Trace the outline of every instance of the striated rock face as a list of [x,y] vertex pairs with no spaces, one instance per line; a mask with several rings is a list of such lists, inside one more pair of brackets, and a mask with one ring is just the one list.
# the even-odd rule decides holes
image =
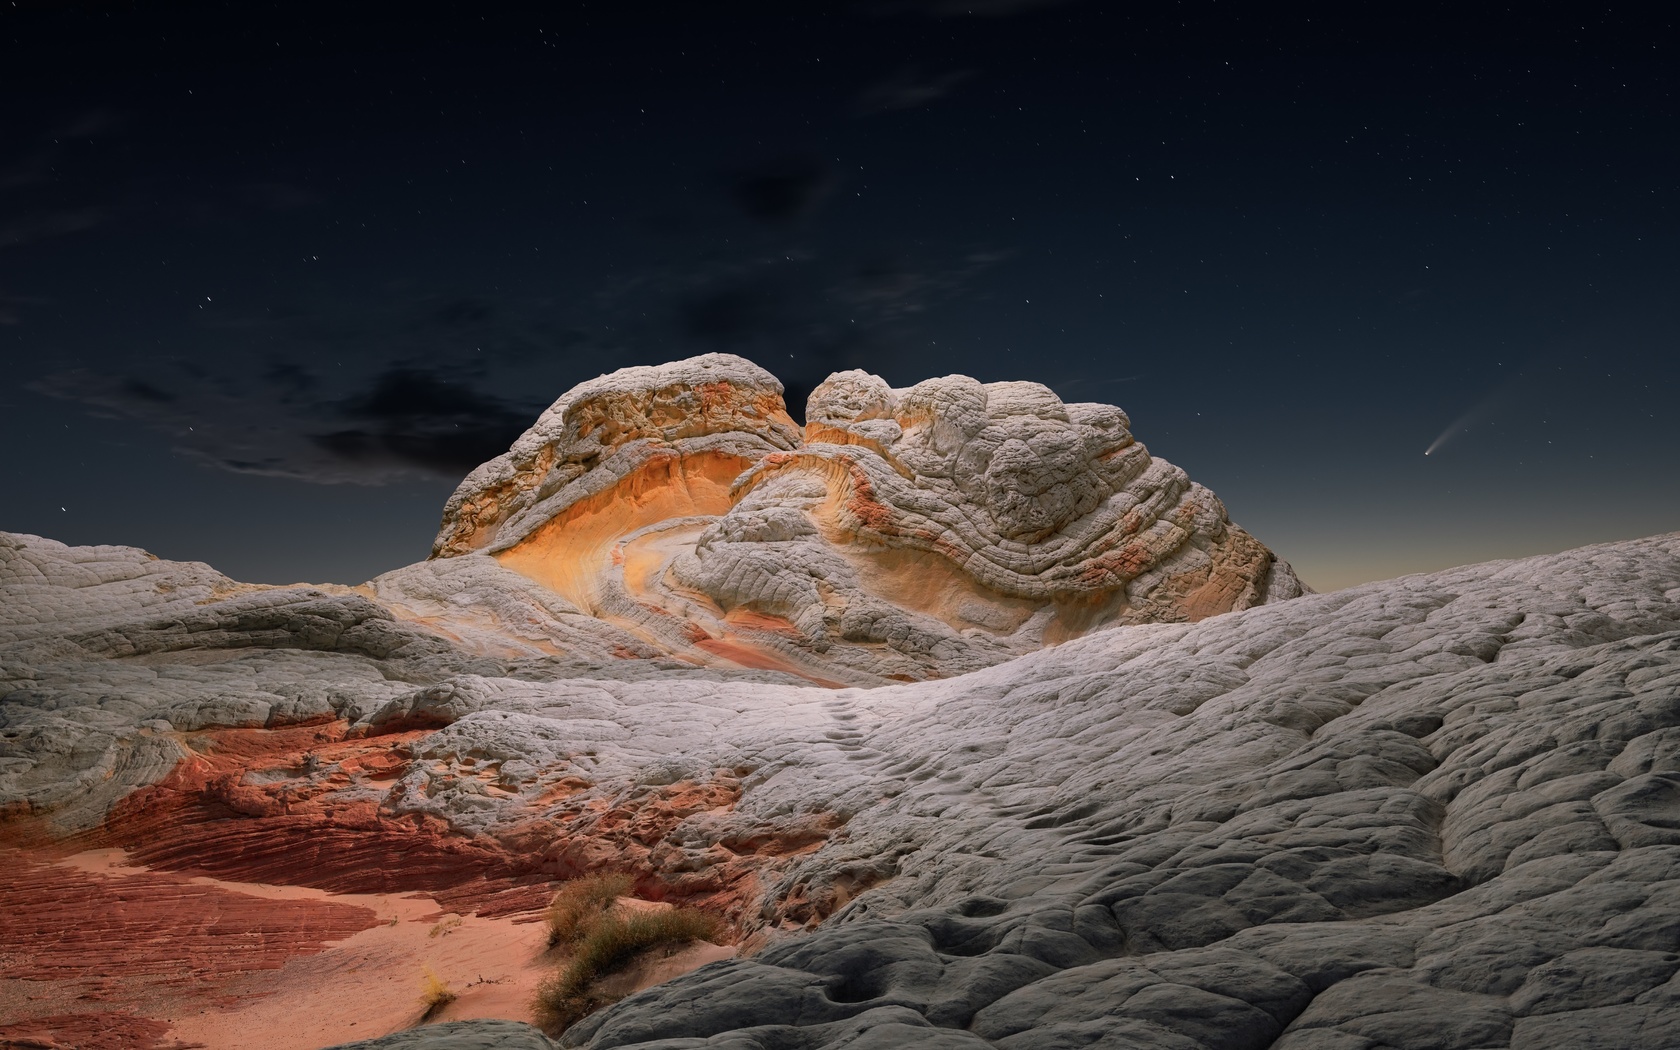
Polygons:
[[[750,785],[740,804],[852,811],[844,836],[796,863],[768,893],[776,902],[863,876],[865,891],[808,935],[776,940],[754,956],[701,969],[581,1022],[560,1043],[594,1048],[931,1046],[935,1047],[1416,1048],[1670,1047],[1680,1012],[1680,534],[1381,583],[1202,622],[1106,632],[957,680],[834,694],[838,763],[814,740],[800,761]],[[465,1027],[421,1045],[402,1035],[367,1046],[467,1048],[479,1032]]]
[[[1111,405],[1063,404],[1048,388],[1032,383],[984,383],[953,375],[897,391],[863,371],[836,373],[812,392],[803,435],[787,419],[776,380],[743,359],[715,354],[660,367],[627,369],[580,386],[560,399],[510,452],[469,475],[449,502],[433,554],[446,558],[481,551],[565,600],[566,608],[621,631],[620,653],[664,652],[707,663],[788,670],[822,683],[914,680],[970,671],[1115,623],[1188,622],[1303,593],[1289,566],[1229,520],[1219,499],[1133,439],[1126,414]],[[381,580],[382,593],[399,602],[415,581]]]
[[[23,850],[0,848],[0,987],[32,987],[30,998],[67,1012],[28,1018],[0,991],[0,1047],[63,1047],[134,1050],[180,1044],[162,1039],[169,1025],[124,1011],[71,1013],[86,1002],[113,1001],[130,1004],[175,998],[191,990],[205,999],[230,999],[293,959],[321,952],[327,945],[378,923],[373,910],[335,902],[247,896],[171,873],[141,872],[118,876],[45,863]],[[60,987],[71,993],[67,1002],[53,1003]]]
[[711,490],[765,454],[798,445],[798,428],[786,414],[780,382],[762,369],[734,355],[710,354],[666,365],[626,368],[577,386],[557,400],[507,453],[480,466],[463,481],[447,504],[433,556],[450,556],[481,549],[506,550],[542,529],[559,530],[607,510],[607,503],[651,495],[656,507],[631,509],[625,520],[652,520],[684,511],[705,513],[718,506],[719,495]]
[[[24,536],[0,541],[0,609],[31,608],[0,627],[0,837],[27,855],[8,861],[31,910],[15,965],[89,970],[87,941],[49,929],[51,914],[81,914],[29,865],[39,851],[114,845],[156,869],[355,889],[425,888],[454,911],[531,909],[558,880],[586,870],[631,870],[641,895],[701,905],[729,918],[744,954],[646,991],[573,1027],[561,1045],[598,1047],[1117,1046],[1228,1047],[1671,1047],[1680,1008],[1680,534],[1388,581],[1207,619],[1102,631],[955,679],[834,690],[776,675],[613,659],[587,669],[560,658],[493,658],[414,621],[384,620],[410,640],[380,656],[339,623],[374,622],[366,595],[230,588],[202,566],[161,562],[126,548],[72,548]],[[99,1001],[36,999],[43,972],[0,986],[0,1015],[29,1023],[17,1033],[157,1032],[157,1023],[121,984]],[[370,1044],[444,1049],[548,1044],[526,1028],[470,1022]],[[265,957],[197,926],[180,936],[243,968]],[[123,928],[170,937],[139,896],[110,912]],[[308,960],[313,941],[276,937],[275,951]],[[146,958],[177,958],[179,950],[148,940]]]
[[[1135,443],[1118,409],[1061,404],[1043,387],[944,378],[899,391],[861,372],[835,375],[814,394],[803,435],[785,420],[774,379],[735,358],[716,357],[612,375],[569,394],[509,456],[482,467],[452,503],[438,557],[356,587],[258,587],[140,552],[0,533],[0,1044],[131,1047],[181,1045],[154,997],[181,997],[232,973],[242,1000],[264,997],[264,969],[305,966],[373,914],[340,901],[255,909],[198,879],[427,896],[451,911],[530,918],[562,880],[603,870],[631,874],[638,896],[706,908],[724,920],[742,954],[633,996],[551,1040],[520,1024],[476,1021],[381,1036],[367,1047],[484,1050],[493,1047],[883,1047],[1435,1048],[1672,1047],[1680,1022],[1680,533],[1394,580],[1299,599],[1289,570],[1227,520],[1216,499]],[[119,848],[134,871],[64,875],[67,854]]]

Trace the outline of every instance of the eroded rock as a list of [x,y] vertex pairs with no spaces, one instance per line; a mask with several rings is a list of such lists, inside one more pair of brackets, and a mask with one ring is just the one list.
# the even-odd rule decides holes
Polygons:
[[[955,679],[867,689],[828,689],[749,672],[664,669],[631,659],[584,674],[478,673],[464,667],[425,683],[380,675],[405,657],[323,649],[304,631],[285,649],[254,619],[249,644],[154,651],[41,647],[40,622],[0,639],[0,790],[10,802],[6,834],[74,827],[111,837],[153,865],[344,888],[428,886],[454,909],[535,908],[555,879],[630,862],[641,895],[695,903],[731,917],[745,954],[638,994],[573,1028],[563,1042],[594,1047],[919,1045],[1392,1046],[1659,1046],[1680,1021],[1680,844],[1673,842],[1672,738],[1680,723],[1680,534],[1389,581],[1205,620],[1103,631]],[[159,621],[154,598],[113,598],[96,614],[38,583],[28,592],[65,635]],[[169,564],[9,539],[48,580],[92,557],[129,566],[110,580],[168,578]],[[442,1050],[491,1034],[471,1025],[427,1036]],[[211,710],[237,713],[239,727],[176,729]]]
[[[179,892],[190,872],[350,891],[424,889],[456,912],[531,913],[563,878],[628,870],[640,896],[702,906],[725,918],[743,954],[639,993],[571,1028],[561,1045],[600,1047],[1050,1047],[1315,1048],[1668,1047],[1680,1012],[1680,534],[1405,578],[1292,601],[1288,570],[1227,520],[1215,499],[1137,445],[1118,409],[1062,404],[1044,387],[944,378],[899,391],[862,372],[837,375],[814,394],[804,435],[784,423],[773,378],[722,356],[608,377],[573,393],[453,503],[439,558],[358,587],[254,587],[127,548],[73,548],[35,537],[0,535],[0,830],[37,916],[18,933],[87,969],[89,944],[39,925],[71,902],[31,873],[34,855],[119,845]],[[114,984],[102,1019],[44,1013],[1,1037],[108,1030],[157,1041],[161,1024]],[[469,1022],[406,1033],[380,1045],[457,1049],[547,1044],[528,1026]],[[196,961],[164,931],[148,950],[182,968]],[[277,946],[302,957],[319,941],[275,935]]]
[[[1288,566],[1230,520],[1218,498],[1133,440],[1126,415],[1113,405],[1065,404],[1044,385],[1020,382],[986,384],[954,375],[894,391],[879,377],[856,371],[832,375],[811,394],[803,434],[786,418],[777,381],[744,359],[715,354],[654,368],[629,368],[583,385],[563,396],[508,453],[474,471],[451,498],[433,554],[444,559],[481,551],[560,598],[556,621],[575,611],[624,636],[614,652],[655,650],[704,663],[785,670],[822,683],[872,684],[963,674],[1113,623],[1183,622],[1297,596],[1303,589]],[[381,595],[400,604],[420,581],[409,569],[375,582]]]

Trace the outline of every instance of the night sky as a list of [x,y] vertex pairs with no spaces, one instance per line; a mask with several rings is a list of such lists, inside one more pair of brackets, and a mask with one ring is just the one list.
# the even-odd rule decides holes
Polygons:
[[1680,528],[1680,253],[1676,245],[1680,126],[1672,16],[1527,5],[1466,19],[1466,5],[1281,5],[918,0],[822,4],[560,4],[541,16],[481,4],[449,6],[116,4],[0,2],[0,444],[0,527],[77,543],[127,543],[255,581],[356,581],[426,556],[447,493],[571,385],[610,369],[718,350],[747,355],[782,378],[797,418],[806,392],[831,371],[861,366],[900,386],[947,373],[1045,382],[1067,400],[1121,404],[1139,439],[1221,495],[1233,516],[1319,588]]

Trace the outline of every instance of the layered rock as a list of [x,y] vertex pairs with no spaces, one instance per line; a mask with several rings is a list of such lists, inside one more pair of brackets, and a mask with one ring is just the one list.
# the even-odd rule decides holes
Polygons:
[[[900,392],[860,372],[835,376],[814,394],[804,434],[784,422],[775,381],[735,358],[619,373],[573,394],[454,500],[440,557],[355,588],[242,586],[199,564],[0,533],[0,848],[11,875],[0,914],[0,1039],[168,1046],[148,982],[207,983],[217,965],[247,975],[287,957],[297,966],[367,915],[293,908],[281,924],[208,893],[221,923],[195,925],[176,906],[200,874],[337,891],[425,892],[451,911],[529,916],[562,880],[599,870],[629,872],[639,895],[704,907],[724,919],[743,954],[632,997],[566,1032],[561,1045],[598,1047],[1113,1046],[1323,1048],[1668,1047],[1680,1013],[1680,534],[1412,577],[1284,602],[1293,576],[1225,517],[1216,499],[1137,445],[1118,409],[1061,404],[1043,387],[942,378]],[[452,1049],[552,1044],[527,1027],[495,1022],[422,1029],[368,1045]],[[123,876],[132,898],[89,911],[116,881],[43,876],[45,858],[111,846],[152,870]],[[108,968],[92,936],[145,936]],[[812,684],[932,677],[974,667],[962,676],[861,689]]]
[[[0,924],[0,986],[33,985],[52,1008],[69,1011],[84,1001],[117,999],[131,1005],[197,993],[200,1001],[229,997],[297,957],[320,953],[326,946],[380,922],[372,910],[340,903],[305,899],[265,899],[190,880],[179,874],[127,870],[108,873],[46,863],[25,851],[0,847],[0,896],[6,921]],[[120,1010],[108,1013],[41,1015],[30,1021],[0,992],[0,1047],[148,1048],[163,1041],[168,1025]]]
[[[768,893],[778,901],[864,876],[867,889],[809,935],[778,940],[751,957],[697,971],[591,1018],[567,1032],[560,1045],[596,1047],[1063,1046],[1237,1047],[1666,1048],[1680,1019],[1676,894],[1680,883],[1680,535],[1387,582],[1201,622],[1104,633],[952,681],[837,695],[851,716],[844,774],[817,755],[750,786],[740,805],[857,807],[841,839],[798,861]],[[468,1048],[479,1031],[464,1027],[417,1044],[406,1034],[366,1046]]]
[[[156,867],[347,887],[427,888],[455,910],[533,906],[554,881],[588,869],[631,867],[642,895],[687,900],[730,917],[746,954],[640,994],[572,1029],[565,1045],[952,1046],[1156,1045],[1195,1048],[1664,1046],[1680,1021],[1680,808],[1680,534],[1371,584],[1201,621],[1101,631],[961,678],[867,689],[827,689],[766,675],[613,660],[583,674],[561,661],[489,664],[434,632],[424,658],[325,646],[342,637],[295,629],[229,616],[214,648],[46,644],[51,637],[190,638],[159,625],[237,603],[198,567],[11,536],[6,595],[33,603],[31,621],[0,626],[0,804],[3,836],[123,846]],[[395,1040],[447,1050],[538,1038],[525,1029],[470,1024]],[[145,1029],[145,1008],[112,987],[110,1024]],[[64,784],[116,784],[100,810]],[[53,1006],[54,1031],[84,1031]]]
[[[1111,405],[1064,404],[1045,386],[948,376],[898,391],[863,371],[834,374],[812,393],[802,435],[787,418],[774,377],[739,358],[716,354],[664,366],[627,369],[585,384],[563,396],[509,452],[469,475],[451,499],[433,553],[442,559],[481,551],[565,599],[567,612],[586,614],[634,638],[622,651],[653,649],[701,662],[787,670],[823,683],[913,680],[967,672],[1115,623],[1191,621],[1303,593],[1289,566],[1229,520],[1217,497],[1133,439],[1126,414]],[[382,579],[381,594],[400,602],[407,583]]]
[[725,354],[709,354],[670,364],[626,368],[581,384],[560,397],[508,451],[469,473],[447,503],[433,556],[449,556],[476,550],[506,551],[539,532],[590,532],[595,516],[609,515],[609,531],[684,513],[714,513],[728,502],[717,490],[762,455],[798,445],[798,428],[785,412],[780,381],[745,359]]

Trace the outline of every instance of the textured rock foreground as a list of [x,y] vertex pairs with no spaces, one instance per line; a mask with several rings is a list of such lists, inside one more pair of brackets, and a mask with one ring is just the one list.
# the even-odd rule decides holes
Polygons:
[[[561,1042],[594,1047],[1414,1048],[1673,1047],[1680,1010],[1680,534],[1374,584],[1189,623],[1109,629],[958,678],[869,689],[822,689],[781,675],[615,660],[590,667],[451,637],[354,592],[242,589],[202,566],[160,562],[125,548],[71,548],[25,536],[0,540],[0,828],[15,841],[118,844],[149,864],[332,887],[425,887],[471,909],[530,908],[560,876],[627,866],[644,894],[710,906],[729,917],[749,957],[710,965],[582,1021]],[[549,1045],[525,1026],[471,1023],[398,1035],[374,1045],[450,1050]]]
[[1062,403],[1046,386],[1023,382],[982,384],[966,376],[946,376],[897,391],[864,371],[835,373],[810,394],[803,431],[787,416],[778,380],[744,358],[714,353],[665,366],[627,368],[581,385],[561,397],[507,453],[475,470],[451,497],[433,551],[439,561],[381,579],[380,596],[442,614],[436,596],[453,582],[509,569],[543,586],[545,616],[591,617],[595,650],[781,669],[824,683],[865,685],[945,676],[987,666],[1111,623],[1182,622],[1296,596],[1303,590],[1288,566],[1230,520],[1216,497],[1133,439],[1125,413],[1110,405]]

